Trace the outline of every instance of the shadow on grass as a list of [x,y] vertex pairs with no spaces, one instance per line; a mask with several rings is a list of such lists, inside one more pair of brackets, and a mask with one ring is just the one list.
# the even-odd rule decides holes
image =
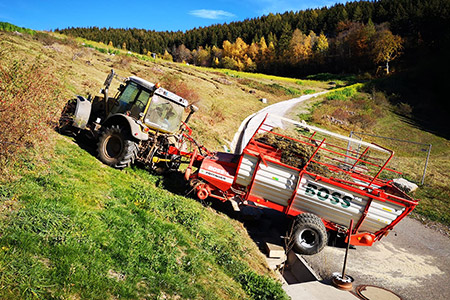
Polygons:
[[[438,63],[428,59],[414,68],[386,77],[375,80],[366,86],[367,90],[375,89],[384,93],[389,98],[391,103],[395,105],[402,103],[407,103],[413,108],[410,116],[401,115],[404,121],[422,130],[450,140],[450,126],[448,126],[448,116],[450,112],[450,101],[448,101],[448,84],[447,75],[448,69],[445,68],[445,63]],[[446,65],[450,65],[448,61]]]
[[[286,248],[287,238],[292,230],[293,219],[278,211],[267,208],[259,208],[248,206],[241,206],[239,211],[235,211],[229,201],[223,202],[217,199],[211,197],[204,200],[199,200],[195,197],[195,193],[191,191],[190,187],[184,179],[184,174],[181,172],[172,172],[160,177],[157,185],[171,192],[179,195],[193,198],[200,202],[206,207],[210,207],[219,213],[226,215],[230,218],[238,221],[244,225],[249,235],[264,255],[266,253],[265,242],[275,244]],[[342,248],[346,246],[343,237],[338,237],[335,232],[330,232],[328,245]]]
[[[262,253],[266,253],[265,242],[276,244],[286,248],[286,241],[285,237],[289,236],[292,229],[292,219],[283,213],[267,208],[259,208],[248,206],[242,206],[240,211],[235,211],[229,201],[223,202],[217,199],[211,197],[205,200],[198,200],[191,188],[184,178],[184,173],[180,171],[175,171],[159,174],[150,171],[145,165],[138,163],[136,167],[150,172],[159,178],[156,182],[156,186],[164,189],[174,194],[195,199],[200,202],[206,207],[210,207],[216,211],[242,223],[251,237]],[[76,144],[82,149],[91,155],[97,157],[96,140],[87,137],[84,133],[76,135],[72,135]],[[344,245],[333,238],[328,244],[337,247]]]

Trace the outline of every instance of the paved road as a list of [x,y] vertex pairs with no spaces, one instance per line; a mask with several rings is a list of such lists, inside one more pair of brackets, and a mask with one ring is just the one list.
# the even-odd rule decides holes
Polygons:
[[[242,150],[248,142],[248,141],[266,116],[268,114],[276,115],[281,117],[286,116],[288,112],[300,103],[307,100],[329,92],[330,91],[324,91],[313,94],[305,95],[300,97],[280,102],[270,105],[251,115],[246,118],[241,124],[232,141],[230,146],[232,150],[236,153],[240,154]],[[277,126],[280,124],[271,124]]]
[[[442,234],[426,227],[416,220],[409,218],[404,218],[388,236],[377,242],[371,247],[359,247],[355,250],[350,250],[347,266],[347,273],[355,279],[355,286],[363,284],[380,286],[395,292],[405,300],[426,299],[450,299],[450,239]],[[320,253],[313,256],[304,256],[310,265],[314,269],[324,278],[330,278],[332,272],[341,272],[345,249],[332,247],[327,247]]]

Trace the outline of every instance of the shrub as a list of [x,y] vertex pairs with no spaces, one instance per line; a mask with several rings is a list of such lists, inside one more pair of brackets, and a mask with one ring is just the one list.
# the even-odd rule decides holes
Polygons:
[[62,88],[59,82],[48,68],[41,65],[39,61],[36,61],[32,64],[28,64],[22,61],[10,61],[0,57],[0,159],[0,173],[5,172],[8,165],[14,163],[19,155],[36,146],[45,145],[48,140],[48,135],[52,122],[56,121],[59,115]]
[[350,123],[357,125],[363,129],[367,129],[368,128],[376,123],[376,119],[373,116],[365,114],[357,114],[350,117],[349,118]]
[[259,275],[252,271],[248,271],[239,275],[238,280],[241,284],[248,295],[249,295],[254,299],[265,299],[269,300],[288,299],[281,286],[281,284],[266,276]]
[[132,60],[133,59],[127,56],[122,56],[113,64],[114,68],[128,69]]
[[303,94],[306,95],[315,93],[317,92],[313,89],[305,89],[307,90],[303,90]]
[[407,103],[400,102],[402,103],[397,104],[395,110],[398,114],[405,116],[411,116],[412,112],[413,111],[411,106]]
[[372,93],[372,97],[376,105],[381,106],[388,106],[389,104],[389,102],[385,94],[382,92],[373,91]]

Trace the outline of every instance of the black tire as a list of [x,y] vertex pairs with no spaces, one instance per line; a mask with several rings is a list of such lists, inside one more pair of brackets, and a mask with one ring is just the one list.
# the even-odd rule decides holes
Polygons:
[[98,146],[98,158],[105,164],[118,169],[122,169],[133,164],[137,156],[138,150],[138,146],[137,144],[126,130],[118,126],[112,126],[104,130],[99,139]]
[[296,217],[293,235],[292,239],[294,250],[300,254],[311,255],[315,254],[319,252],[324,248],[327,243],[327,232],[324,224],[321,219],[317,216],[313,214],[308,213],[304,213]]
[[76,109],[77,104],[77,100],[75,99],[70,99],[66,104],[61,113],[61,115],[58,123],[57,130],[60,133],[66,135],[75,135],[78,130],[73,125],[73,119]]

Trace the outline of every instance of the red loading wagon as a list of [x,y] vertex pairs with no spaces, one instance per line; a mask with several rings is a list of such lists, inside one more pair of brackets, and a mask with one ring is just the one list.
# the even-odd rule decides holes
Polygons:
[[[295,220],[292,240],[295,250],[303,254],[316,254],[327,244],[327,230],[347,234],[349,221],[354,219],[355,225],[351,230],[351,244],[357,246],[370,246],[384,236],[400,221],[412,211],[418,202],[405,193],[393,184],[392,177],[398,177],[399,172],[388,167],[388,163],[393,158],[394,152],[378,145],[356,140],[312,126],[275,116],[266,116],[244,147],[242,153],[235,154],[219,152],[206,156],[199,155],[195,151],[185,175],[196,191],[198,198],[214,197],[223,201],[230,201],[235,208],[244,205],[270,208],[284,213]],[[296,127],[285,131],[293,133],[294,137],[278,133],[273,124],[281,128]],[[309,149],[303,155],[295,152],[288,148]],[[289,146],[281,149],[277,145],[277,140]],[[287,162],[297,160],[305,162],[301,165]],[[192,167],[198,167],[193,174]]]

